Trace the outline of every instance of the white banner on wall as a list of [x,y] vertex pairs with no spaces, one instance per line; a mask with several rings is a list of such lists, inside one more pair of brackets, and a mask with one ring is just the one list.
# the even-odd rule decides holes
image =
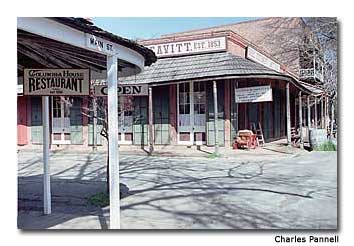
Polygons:
[[[146,84],[142,84],[140,85],[119,85],[118,88],[118,95],[141,96],[147,96],[148,94],[148,85]],[[94,87],[94,92],[95,96],[107,96],[108,94],[108,87],[105,85],[98,85]]]
[[155,55],[158,57],[171,56],[191,54],[218,51],[222,51],[226,50],[226,37],[217,37],[215,38],[203,39],[187,41],[173,42],[151,45],[147,45],[146,47],[154,51]]
[[238,103],[250,103],[259,102],[272,101],[272,89],[270,85],[266,86],[258,86],[254,87],[236,88],[235,91],[235,102]]

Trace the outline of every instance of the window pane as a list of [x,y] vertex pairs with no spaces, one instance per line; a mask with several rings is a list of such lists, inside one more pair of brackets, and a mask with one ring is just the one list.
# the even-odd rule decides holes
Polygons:
[[179,114],[184,114],[184,105],[179,105]]
[[187,103],[184,107],[184,113],[186,114],[190,114],[190,105],[188,104]]

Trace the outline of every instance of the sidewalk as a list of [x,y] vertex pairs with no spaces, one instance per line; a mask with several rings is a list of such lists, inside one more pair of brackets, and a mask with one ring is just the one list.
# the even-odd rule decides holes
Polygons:
[[[257,158],[272,158],[287,157],[295,155],[299,155],[308,153],[308,151],[286,145],[286,140],[278,140],[264,145],[263,147],[258,147],[255,149],[245,150],[247,149],[233,149],[230,147],[219,147],[219,152],[222,158],[250,159]],[[181,157],[201,157],[212,158],[216,147],[202,146],[185,146],[179,145],[175,146],[167,145],[166,146],[160,145],[155,145],[152,156]],[[127,155],[148,156],[149,152],[148,146],[143,147],[132,145],[119,145],[119,153],[122,155]],[[89,152],[96,153],[107,153],[106,147],[100,146],[97,150],[93,150],[90,148],[68,148],[64,146],[63,148],[59,149],[56,148],[51,150],[51,154],[62,153],[85,153]],[[20,148],[19,152],[25,152],[42,153],[41,145],[30,148]]]

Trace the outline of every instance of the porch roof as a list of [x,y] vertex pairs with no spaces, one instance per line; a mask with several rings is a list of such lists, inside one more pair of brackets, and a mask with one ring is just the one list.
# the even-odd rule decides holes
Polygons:
[[158,59],[156,63],[152,64],[150,67],[146,67],[143,72],[138,75],[120,79],[124,83],[140,83],[145,84],[177,81],[213,77],[220,77],[230,75],[283,75],[262,65],[240,57],[231,54],[227,52],[223,52],[221,53],[212,53],[187,56],[163,58]]
[[283,74],[268,68],[260,64],[238,56],[225,52],[219,52],[217,53],[199,54],[197,55],[176,57],[162,58],[158,59],[155,63],[150,66],[145,68],[143,72],[137,75],[131,76],[124,78],[119,78],[120,82],[124,84],[148,84],[152,85],[173,83],[192,80],[206,80],[236,78],[269,78],[285,80],[290,82],[299,89],[308,94],[312,94],[312,92],[301,84],[300,84],[298,80],[289,75]]

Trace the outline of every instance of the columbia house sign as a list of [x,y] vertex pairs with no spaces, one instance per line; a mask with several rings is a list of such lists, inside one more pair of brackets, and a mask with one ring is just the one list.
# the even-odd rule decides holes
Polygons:
[[[127,96],[127,95],[134,96],[147,96],[148,94],[148,86],[147,84],[144,84],[140,85],[119,85],[118,88],[118,95],[122,95]],[[95,96],[107,96],[108,94],[108,89],[106,85],[98,85],[93,88],[95,88],[94,92]]]
[[35,95],[40,96],[53,95],[80,96],[89,95],[90,87],[90,73],[89,69],[24,69],[24,95]]

